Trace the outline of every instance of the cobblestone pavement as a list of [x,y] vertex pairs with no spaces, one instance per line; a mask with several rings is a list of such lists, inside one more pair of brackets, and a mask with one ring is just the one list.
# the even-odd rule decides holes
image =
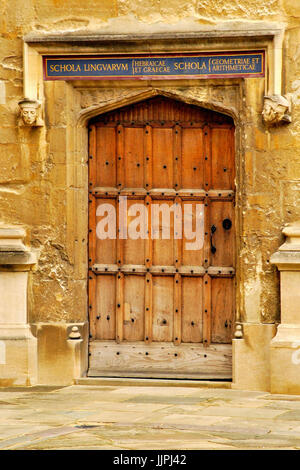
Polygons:
[[107,386],[75,385],[67,387],[44,387],[0,389],[0,449],[116,449],[121,450],[166,449],[300,449],[300,396],[284,395],[271,395],[265,392],[239,391],[228,389],[175,387],[111,385]]

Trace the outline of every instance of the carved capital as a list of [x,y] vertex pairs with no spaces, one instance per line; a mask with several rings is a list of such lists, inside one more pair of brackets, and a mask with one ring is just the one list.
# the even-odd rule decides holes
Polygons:
[[273,254],[270,259],[271,264],[275,264],[280,271],[296,271],[300,272],[300,221],[296,221],[287,225],[283,228],[283,233],[286,237],[284,244],[279,247],[278,251]]
[[288,96],[275,95],[264,96],[264,105],[262,113],[263,120],[267,126],[274,126],[286,123],[290,123],[292,119],[291,118],[291,102]]
[[19,125],[23,126],[32,127],[40,127],[44,125],[44,123],[41,117],[41,106],[39,102],[25,98],[18,103],[20,111]]
[[38,253],[34,250],[30,250],[24,243],[24,238],[26,237],[26,233],[25,229],[19,226],[0,224],[0,271],[6,270],[15,271],[28,271],[33,268],[37,263]]

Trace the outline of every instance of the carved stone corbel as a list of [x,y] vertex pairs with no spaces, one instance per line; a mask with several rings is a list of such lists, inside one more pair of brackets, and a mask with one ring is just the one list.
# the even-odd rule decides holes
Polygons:
[[268,126],[274,126],[286,123],[290,123],[292,121],[291,116],[291,102],[289,96],[274,95],[264,96],[264,105],[262,113],[264,123]]
[[40,127],[44,125],[43,120],[41,116],[41,104],[37,101],[25,98],[18,103],[20,111],[20,115],[19,124],[20,126],[35,127]]

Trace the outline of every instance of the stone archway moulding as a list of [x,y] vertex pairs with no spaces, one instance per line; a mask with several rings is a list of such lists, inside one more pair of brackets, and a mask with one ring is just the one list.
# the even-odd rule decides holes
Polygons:
[[237,107],[231,104],[226,104],[202,93],[200,97],[193,93],[193,96],[188,96],[186,90],[177,90],[174,86],[173,90],[163,87],[150,87],[145,90],[133,89],[124,97],[124,90],[116,96],[110,100],[101,100],[98,104],[89,106],[78,114],[78,127],[83,127],[85,128],[89,120],[96,116],[124,106],[131,105],[155,96],[163,96],[190,104],[191,104],[225,114],[231,117],[236,121],[239,115]]

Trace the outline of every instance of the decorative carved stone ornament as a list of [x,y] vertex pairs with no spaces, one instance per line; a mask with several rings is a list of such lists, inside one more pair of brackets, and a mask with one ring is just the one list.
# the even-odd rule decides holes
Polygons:
[[285,123],[291,123],[291,101],[287,97],[279,95],[264,96],[264,105],[262,113],[263,119],[267,126],[273,126]]
[[242,325],[240,324],[236,324],[236,329],[234,334],[234,338],[238,339],[242,339],[243,338],[243,334]]
[[77,340],[81,339],[81,334],[79,330],[78,326],[73,326],[70,333],[69,334],[69,339],[73,340]]
[[43,121],[40,115],[41,110],[41,106],[39,102],[25,98],[18,103],[20,110],[20,125],[34,127],[40,127],[44,125]]

